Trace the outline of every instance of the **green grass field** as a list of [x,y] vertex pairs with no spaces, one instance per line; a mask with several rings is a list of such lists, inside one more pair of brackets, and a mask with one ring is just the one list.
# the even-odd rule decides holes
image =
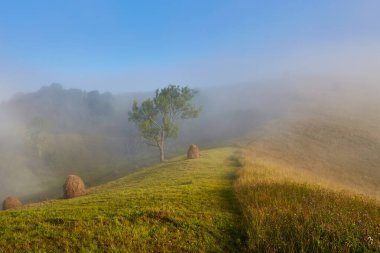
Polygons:
[[31,205],[19,210],[0,212],[0,249],[4,252],[57,252],[61,251],[76,252],[112,251],[118,252],[242,252],[244,236],[238,204],[234,194],[233,183],[238,165],[230,158],[235,150],[228,148],[203,152],[203,158],[199,160],[186,160],[182,157],[162,164],[141,170],[120,179],[90,190],[90,195],[70,200],[54,200],[44,203]]
[[284,166],[273,161],[254,157],[251,149],[222,148],[210,150],[205,150],[200,160],[187,160],[183,157],[137,171],[115,181],[90,189],[87,196],[66,200],[60,199],[28,205],[20,209],[0,212],[0,252],[376,252],[380,251],[380,205],[374,200],[347,192],[336,191],[320,185],[318,181],[304,171]]

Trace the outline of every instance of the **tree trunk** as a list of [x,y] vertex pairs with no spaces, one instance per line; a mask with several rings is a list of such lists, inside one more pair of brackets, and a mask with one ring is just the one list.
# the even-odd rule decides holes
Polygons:
[[165,161],[164,146],[165,135],[165,131],[166,130],[162,129],[160,135],[159,146],[158,144],[160,151],[160,161],[161,163]]
[[160,162],[164,162],[165,160],[164,147],[164,143],[162,143],[164,142],[160,143],[159,147],[158,145],[160,152]]

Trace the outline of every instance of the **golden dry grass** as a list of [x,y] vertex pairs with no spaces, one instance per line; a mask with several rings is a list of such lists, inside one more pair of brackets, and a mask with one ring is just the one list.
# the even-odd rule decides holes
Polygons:
[[242,208],[248,236],[248,246],[250,252],[357,252],[380,251],[380,205],[367,197],[351,194],[345,191],[338,191],[330,189],[316,178],[307,173],[288,167],[281,166],[272,161],[255,158],[250,150],[245,150],[240,155],[239,161],[242,167],[235,185],[236,192]]

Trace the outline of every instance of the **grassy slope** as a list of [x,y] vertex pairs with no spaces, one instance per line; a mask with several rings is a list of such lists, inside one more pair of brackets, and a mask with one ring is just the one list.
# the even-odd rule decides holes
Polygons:
[[[276,122],[273,126],[254,133],[245,140],[246,149],[241,159],[243,167],[236,185],[238,196],[246,219],[249,247],[252,251],[273,252],[281,251],[332,252],[380,251],[380,169],[380,129],[375,121],[363,121],[323,114],[314,114],[309,117],[290,118],[286,121]],[[376,199],[370,200],[366,197],[353,194],[362,192]]]
[[316,115],[310,118],[300,118],[278,122],[267,128],[261,132],[255,132],[247,138],[248,146],[250,146],[255,157],[269,159],[284,166],[290,166],[307,172],[319,178],[317,181],[325,181],[330,187],[343,188],[348,188],[353,191],[370,195],[380,200],[380,172],[379,168],[380,160],[380,129],[377,121],[369,123],[357,120],[350,120],[347,118],[340,118],[336,116]]
[[281,166],[275,162],[253,156],[254,150],[246,149],[239,159],[242,166],[235,187],[245,218],[249,250],[254,252],[380,252],[380,205],[376,202],[367,198],[345,192],[340,192],[317,186],[315,178],[311,178],[309,174],[294,168]]
[[92,189],[88,196],[69,200],[56,200],[34,205],[18,210],[0,212],[0,248],[4,251],[78,251],[91,252],[96,251],[157,252],[240,252],[248,249],[252,252],[359,252],[380,250],[380,205],[372,200],[345,192],[333,191],[316,185],[317,180],[301,170],[286,166],[273,160],[256,157],[252,160],[255,147],[243,151],[237,160],[233,148],[218,149],[205,151],[201,160],[185,160],[181,158],[137,171],[123,178]]
[[182,158],[152,167],[140,170],[130,175],[102,186],[92,189],[90,195],[72,200],[56,200],[30,206],[19,210],[0,212],[0,249],[7,251],[50,251],[57,249],[75,251],[94,251],[103,249],[119,251],[140,252],[157,251],[164,252],[193,251],[211,251],[215,252],[240,251],[242,238],[239,209],[233,193],[233,180],[238,164],[229,158],[234,150],[226,148],[204,152],[201,160],[186,160]]

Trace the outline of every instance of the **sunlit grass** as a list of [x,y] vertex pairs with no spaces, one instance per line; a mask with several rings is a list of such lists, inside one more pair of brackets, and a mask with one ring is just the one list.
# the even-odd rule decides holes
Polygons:
[[19,210],[0,212],[0,248],[5,252],[19,251],[24,252],[84,251],[162,252],[240,252],[243,244],[244,237],[237,200],[234,198],[233,181],[237,165],[230,157],[234,150],[228,148],[203,152],[202,160],[187,160],[181,158],[141,170],[122,178],[91,190],[89,195],[72,200],[54,200],[40,204],[35,204]]
[[0,212],[0,252],[174,252],[372,252],[380,251],[380,207],[378,203],[366,197],[352,194],[347,191],[338,191],[309,173],[281,165],[273,161],[252,156],[251,150],[245,149],[238,152],[235,148],[225,148],[204,151],[201,160],[187,160],[182,157],[154,166],[139,170],[125,177],[91,189],[87,196],[69,200],[58,199],[29,205],[22,209]]
[[254,156],[259,159],[274,162],[277,166],[288,167],[307,173],[313,177],[319,177],[314,182],[329,184],[328,186],[341,189],[346,188],[361,194],[369,195],[376,198],[380,201],[380,172],[379,168],[380,160],[380,130],[378,122],[366,123],[362,121],[324,115],[316,115],[312,114],[304,117],[277,121],[265,128],[249,134],[241,141],[250,147]]
[[288,168],[283,168],[272,163],[252,157],[252,153],[245,151],[240,156],[241,169],[235,187],[245,218],[249,249],[254,252],[353,252],[380,251],[380,207],[374,200],[370,200],[363,196],[353,195],[346,192],[336,191],[313,184],[310,177],[302,173],[298,173]]

